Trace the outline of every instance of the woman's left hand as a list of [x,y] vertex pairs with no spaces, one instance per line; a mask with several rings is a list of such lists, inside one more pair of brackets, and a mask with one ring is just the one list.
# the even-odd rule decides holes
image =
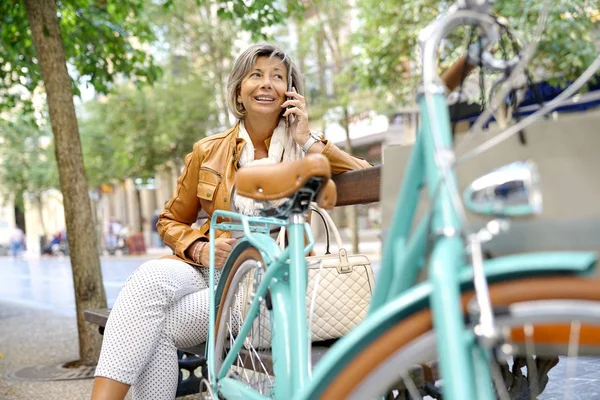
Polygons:
[[[310,132],[308,122],[308,114],[306,108],[305,98],[297,92],[295,88],[291,92],[286,92],[286,96],[290,98],[281,105],[282,108],[290,107],[282,116],[289,119],[290,125],[290,131],[294,140],[298,145],[303,146],[309,138]],[[288,117],[294,115],[290,118]]]

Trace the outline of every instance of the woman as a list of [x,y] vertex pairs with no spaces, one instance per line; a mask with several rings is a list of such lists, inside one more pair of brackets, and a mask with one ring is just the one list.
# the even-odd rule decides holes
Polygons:
[[[208,242],[210,218],[198,229],[190,228],[202,208],[210,215],[217,209],[235,209],[252,215],[255,211],[252,200],[231,196],[235,173],[241,167],[256,163],[275,163],[298,159],[308,153],[322,153],[329,159],[333,174],[371,166],[364,160],[350,156],[331,143],[311,133],[308,126],[308,116],[301,73],[285,53],[271,45],[255,45],[246,50],[236,61],[229,79],[227,96],[228,104],[238,123],[226,132],[205,138],[195,144],[193,150],[185,159],[185,167],[179,179],[173,196],[159,217],[157,227],[161,238],[174,252],[173,256],[144,263],[128,279],[118,296],[107,323],[91,399],[123,399],[131,386],[134,399],[175,398],[178,376],[177,348],[193,346],[206,341],[209,309],[208,280],[209,249]],[[222,267],[235,242],[228,232],[218,231],[215,240],[215,261],[217,267]]]

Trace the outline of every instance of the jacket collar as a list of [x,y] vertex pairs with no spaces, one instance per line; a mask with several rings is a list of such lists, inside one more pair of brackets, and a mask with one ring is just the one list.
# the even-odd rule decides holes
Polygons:
[[[239,120],[232,129],[231,136],[232,134],[231,142],[233,158],[234,165],[237,167],[241,154],[246,143],[243,139],[238,137],[240,122]],[[269,149],[271,140],[271,136],[264,141],[266,146],[267,150]]]

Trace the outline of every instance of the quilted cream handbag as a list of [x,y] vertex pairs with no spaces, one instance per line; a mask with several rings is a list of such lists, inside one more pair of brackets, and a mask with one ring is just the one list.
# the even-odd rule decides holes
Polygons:
[[[337,228],[328,213],[313,204],[313,211],[323,219],[327,236],[327,252],[329,252],[329,238],[331,233],[335,237],[338,248],[337,253],[320,256],[307,257],[308,271],[308,283],[306,300],[307,314],[308,319],[312,314],[312,320],[308,322],[311,329],[313,342],[333,339],[341,337],[355,327],[365,318],[374,288],[374,280],[370,262],[366,256],[361,254],[351,255],[342,247],[342,242]],[[263,304],[260,311],[262,317],[254,321],[250,340],[246,347],[251,343],[256,348],[270,348],[270,331],[269,312]],[[242,315],[246,315],[249,307],[249,300],[244,298],[242,305]],[[283,248],[285,231],[283,227],[277,240]],[[315,285],[317,289],[311,314],[311,306]],[[253,292],[251,287],[246,287],[243,291],[247,295]],[[253,285],[249,281],[247,285]]]

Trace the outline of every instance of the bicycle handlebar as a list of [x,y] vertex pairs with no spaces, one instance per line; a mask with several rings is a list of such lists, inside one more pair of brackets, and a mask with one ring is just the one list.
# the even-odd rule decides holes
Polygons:
[[[423,82],[426,91],[432,85],[437,86],[439,79],[437,75],[437,58],[436,53],[440,42],[451,30],[460,25],[476,25],[480,26],[486,36],[490,38],[491,43],[496,42],[499,36],[496,23],[493,17],[480,12],[467,9],[460,9],[456,7],[452,7],[449,13],[437,20],[424,30],[421,33],[419,40],[422,51],[423,75]],[[496,67],[500,67],[487,56],[482,61],[488,62]]]
[[490,6],[493,2],[493,0],[457,0],[457,4],[460,8],[467,9],[475,11],[483,12],[487,12]]

